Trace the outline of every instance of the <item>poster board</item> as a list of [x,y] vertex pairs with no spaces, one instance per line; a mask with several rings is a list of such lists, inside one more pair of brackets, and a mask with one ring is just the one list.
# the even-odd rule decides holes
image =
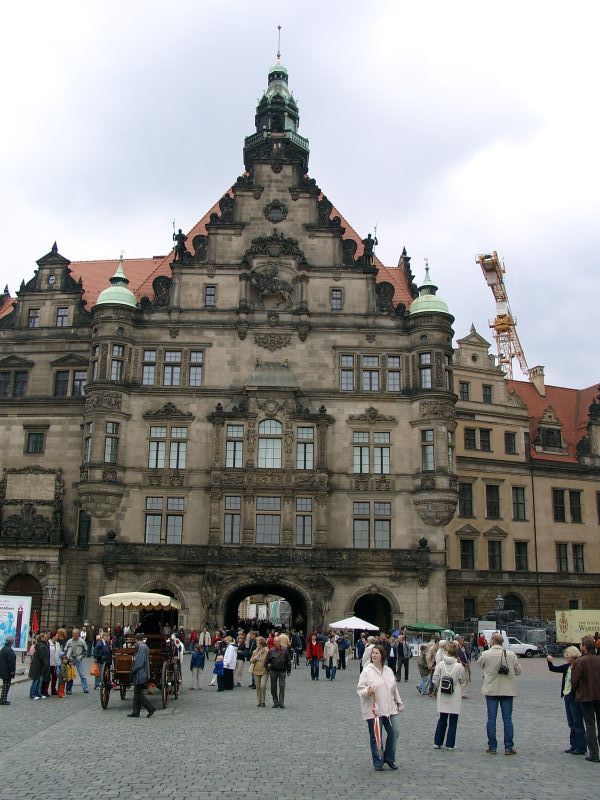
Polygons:
[[30,625],[31,607],[32,598],[22,596],[0,595],[0,647],[4,646],[5,640],[8,635],[12,635],[14,639],[13,649],[18,652],[26,652],[28,641],[28,634]]
[[593,635],[596,631],[600,631],[600,610],[558,610],[555,612],[556,618],[556,638],[557,642],[568,643],[579,643],[584,636]]

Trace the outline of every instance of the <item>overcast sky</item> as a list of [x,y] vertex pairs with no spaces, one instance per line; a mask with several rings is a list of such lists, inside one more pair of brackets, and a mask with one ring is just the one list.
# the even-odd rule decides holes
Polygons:
[[0,154],[0,197],[4,252],[0,278],[13,292],[33,274],[34,263],[57,239],[60,252],[72,260],[146,256],[169,252],[173,221],[188,230],[243,171],[243,137],[253,132],[254,111],[276,51],[276,25],[282,24],[282,54],[301,113],[300,132],[311,140],[310,174],[363,238],[377,224],[380,259],[394,267],[405,245],[419,281],[427,256],[433,277],[456,319],[456,338],[466,335],[472,322],[487,339],[495,304],[474,257],[496,249],[506,265],[506,284],[529,366],[545,364],[547,383],[583,387],[599,381],[598,334],[600,223],[600,114],[598,101],[600,4],[596,2],[488,2],[340,1],[272,4],[260,1],[223,3],[177,0],[2,3],[0,60],[3,121]]

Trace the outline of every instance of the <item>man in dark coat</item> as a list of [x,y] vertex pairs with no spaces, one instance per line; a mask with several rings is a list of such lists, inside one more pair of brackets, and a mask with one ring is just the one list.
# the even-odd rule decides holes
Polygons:
[[142,705],[148,712],[148,719],[152,716],[156,710],[154,705],[150,702],[144,692],[150,677],[150,654],[149,649],[145,642],[142,633],[135,634],[136,643],[136,651],[132,668],[132,680],[134,687],[133,710],[129,717],[139,717]]
[[271,687],[271,693],[273,701],[273,708],[284,708],[286,674],[289,676],[291,672],[291,657],[288,649],[281,646],[280,638],[277,635],[274,640],[274,644],[267,656],[265,661],[265,665],[270,675]]
[[12,646],[14,642],[14,637],[10,635],[6,637],[5,644],[0,650],[0,678],[2,678],[3,683],[0,695],[0,705],[9,705],[10,703],[7,698],[12,679],[16,676],[16,656]]
[[51,676],[49,650],[46,639],[46,632],[42,632],[39,636],[37,643],[36,643],[29,670],[29,676],[32,680],[32,684],[30,690],[30,699],[40,699],[45,696],[42,692],[42,684],[50,682]]
[[582,656],[576,659],[571,669],[571,683],[572,689],[575,693],[575,698],[582,708],[586,739],[589,753],[585,760],[593,762],[600,762],[599,742],[600,736],[600,658],[595,653],[595,642],[592,636],[585,636],[582,641]]

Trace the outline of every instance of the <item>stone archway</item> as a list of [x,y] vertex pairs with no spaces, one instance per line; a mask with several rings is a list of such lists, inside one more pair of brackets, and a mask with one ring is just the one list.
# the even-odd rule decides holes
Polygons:
[[35,610],[37,613],[38,623],[41,627],[42,619],[43,593],[42,585],[34,576],[24,573],[20,573],[13,576],[6,582],[3,593],[10,596],[31,596],[32,600],[31,605],[31,621]]
[[162,610],[150,611],[142,611],[139,615],[139,620],[144,626],[144,633],[156,633],[160,631],[166,623],[172,628],[176,627],[182,623],[182,613],[185,609],[185,600],[181,591],[169,581],[164,581],[159,577],[155,579],[147,581],[138,588],[138,591],[162,594],[178,600],[181,605],[181,611],[174,609],[167,611]]
[[239,582],[228,589],[227,595],[223,598],[221,619],[226,627],[233,627],[237,624],[239,603],[247,597],[257,594],[263,594],[276,595],[286,599],[291,607],[291,627],[301,627],[304,631],[312,614],[311,602],[303,590],[298,587],[276,578],[272,580],[250,578]]
[[346,607],[346,616],[353,615],[379,626],[380,630],[389,632],[392,628],[394,618],[398,618],[401,613],[397,599],[390,591],[373,583],[368,587],[359,590],[351,596]]
[[508,593],[504,599],[504,611],[513,611],[515,615],[515,619],[523,619],[525,608],[522,598],[518,595],[514,593]]

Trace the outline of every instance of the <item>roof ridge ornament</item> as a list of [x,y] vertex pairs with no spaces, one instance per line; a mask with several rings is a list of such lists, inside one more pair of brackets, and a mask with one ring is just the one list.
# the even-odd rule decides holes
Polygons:
[[278,24],[277,28],[278,32],[278,44],[276,58],[277,63],[280,64],[281,62],[280,41],[281,43],[281,32],[282,26]]

